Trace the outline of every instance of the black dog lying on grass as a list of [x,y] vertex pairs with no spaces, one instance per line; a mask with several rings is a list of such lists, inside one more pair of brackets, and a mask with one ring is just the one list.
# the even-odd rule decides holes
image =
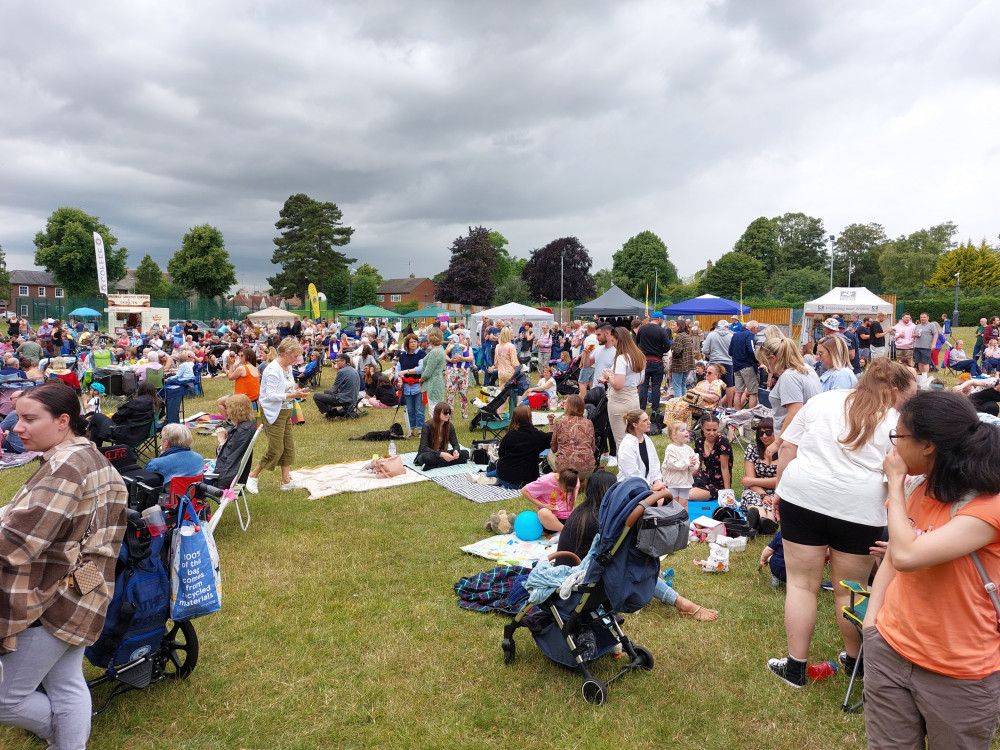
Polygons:
[[370,441],[374,442],[391,440],[403,438],[403,431],[402,426],[398,423],[393,423],[388,430],[375,431],[371,431],[359,436],[347,438],[348,440],[355,441]]

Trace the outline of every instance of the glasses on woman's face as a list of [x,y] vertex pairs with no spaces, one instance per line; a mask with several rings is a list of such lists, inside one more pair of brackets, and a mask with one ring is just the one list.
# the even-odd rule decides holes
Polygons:
[[758,429],[758,434],[762,436],[773,436],[773,429],[763,428]]
[[452,411],[450,410],[445,410],[441,412],[442,416],[450,416],[452,415]]
[[902,438],[912,437],[912,434],[905,434],[899,433],[895,430],[891,430],[888,437],[890,441],[893,445],[897,445],[897,439]]

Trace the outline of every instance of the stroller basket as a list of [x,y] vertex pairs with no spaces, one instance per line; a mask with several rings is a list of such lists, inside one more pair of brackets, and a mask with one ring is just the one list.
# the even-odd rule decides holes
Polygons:
[[[526,604],[505,628],[501,646],[506,664],[512,664],[516,654],[515,633],[521,627],[527,627],[541,650],[553,661],[576,669],[583,677],[582,693],[586,701],[602,705],[606,699],[608,685],[636,669],[647,671],[653,669],[654,659],[648,649],[633,643],[622,630],[619,614],[637,611],[650,602],[659,570],[659,560],[638,550],[635,545],[635,527],[645,510],[651,492],[643,480],[634,478],[614,485],[603,498],[599,521],[599,536],[595,539],[583,582],[573,587],[573,594],[564,601],[557,591],[541,605]],[[588,665],[613,649],[619,644],[629,660],[619,671],[605,682],[593,675]],[[579,566],[580,562],[575,554],[563,551],[555,553],[549,559],[567,557]]]

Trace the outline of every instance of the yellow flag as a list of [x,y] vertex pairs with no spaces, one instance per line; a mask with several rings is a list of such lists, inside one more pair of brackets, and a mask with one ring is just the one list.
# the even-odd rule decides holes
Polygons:
[[312,308],[313,318],[317,320],[320,318],[320,303],[317,290],[314,284],[310,283],[308,287],[308,294],[311,307]]
[[648,283],[646,284],[645,305],[645,315],[647,318],[649,313],[648,306],[648,298],[649,294]]

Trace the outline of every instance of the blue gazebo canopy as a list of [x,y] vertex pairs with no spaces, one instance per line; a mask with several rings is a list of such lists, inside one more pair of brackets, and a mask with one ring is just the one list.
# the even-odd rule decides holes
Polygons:
[[735,301],[709,294],[705,294],[661,309],[664,315],[745,315],[750,314],[751,308]]

